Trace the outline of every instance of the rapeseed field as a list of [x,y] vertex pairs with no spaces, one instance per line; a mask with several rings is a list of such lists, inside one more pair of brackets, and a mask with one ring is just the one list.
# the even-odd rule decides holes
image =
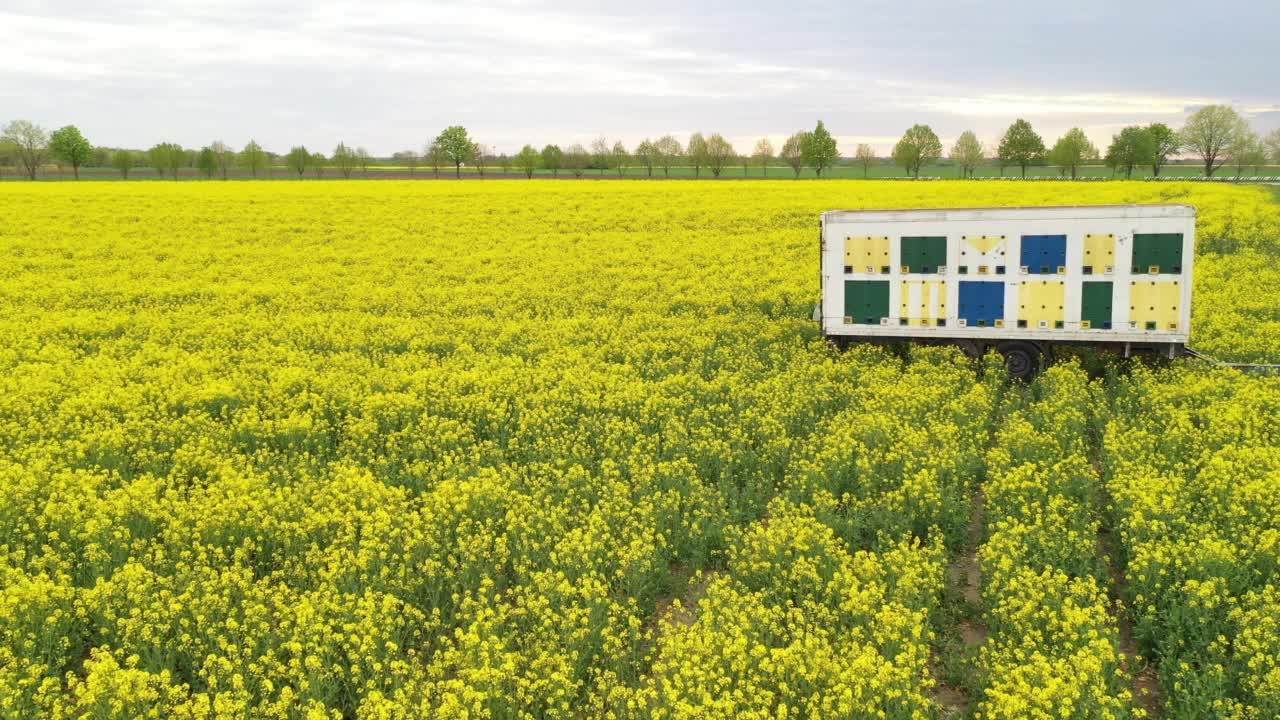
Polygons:
[[[1259,720],[1280,715],[1280,380],[1182,361],[1150,368],[1092,356],[1067,357],[1028,387],[1006,383],[996,359],[976,362],[941,348],[834,350],[808,317],[818,291],[818,212],[835,208],[1188,202],[1200,210],[1192,344],[1221,359],[1253,361],[1280,357],[1280,205],[1262,188],[1141,183],[482,182],[0,184],[0,718],[933,718],[966,711],[983,718],[1128,718],[1147,712],[1133,677],[1152,666],[1164,717]],[[954,563],[971,552],[982,574],[971,622],[984,626],[957,708],[945,637],[956,630]]]

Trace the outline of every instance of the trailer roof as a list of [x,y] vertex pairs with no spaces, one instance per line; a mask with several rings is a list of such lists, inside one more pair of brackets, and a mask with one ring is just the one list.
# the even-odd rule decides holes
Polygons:
[[911,221],[976,220],[1000,218],[1007,219],[1046,217],[1091,219],[1114,218],[1196,217],[1196,207],[1185,204],[1120,204],[1113,205],[1030,206],[1010,207],[938,208],[831,210],[822,213],[822,221]]

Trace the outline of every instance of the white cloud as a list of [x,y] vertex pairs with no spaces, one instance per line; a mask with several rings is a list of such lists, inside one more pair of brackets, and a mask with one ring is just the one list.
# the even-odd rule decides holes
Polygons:
[[[1027,116],[1047,135],[1077,124],[1102,134],[1118,122],[1177,121],[1189,106],[1229,100],[1262,116],[1276,110],[1279,92],[1269,74],[1269,49],[1280,13],[1246,12],[1231,44],[1204,58],[1176,43],[1118,43],[1108,38],[1168,33],[1165,11],[1185,0],[1137,0],[1121,5],[1090,0],[1052,22],[1020,4],[1000,16],[950,4],[905,7],[881,2],[836,6],[798,0],[786,9],[747,0],[713,11],[695,3],[655,0],[643,4],[576,0],[463,2],[236,0],[122,0],[105,5],[87,0],[15,0],[0,12],[7,61],[0,67],[0,109],[50,125],[77,122],[96,143],[145,146],[165,137],[196,146],[220,137],[236,143],[253,136],[271,148],[302,142],[324,148],[344,138],[382,154],[419,145],[437,128],[460,121],[506,151],[528,142],[581,142],[601,133],[629,142],[687,128],[721,131],[741,145],[767,134],[776,143],[820,117],[839,135],[842,151],[866,141],[885,151],[908,125],[927,121],[945,138],[970,128],[989,138],[1016,116]],[[1085,34],[1105,8],[1112,33]]]

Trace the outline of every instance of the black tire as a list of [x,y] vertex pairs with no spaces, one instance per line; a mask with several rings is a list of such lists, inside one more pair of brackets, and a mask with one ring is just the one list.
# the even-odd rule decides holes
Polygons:
[[1039,373],[1042,365],[1042,356],[1041,351],[1037,346],[1030,343],[1014,342],[1001,345],[998,349],[1003,354],[1006,371],[1009,377],[1020,381],[1029,382]]

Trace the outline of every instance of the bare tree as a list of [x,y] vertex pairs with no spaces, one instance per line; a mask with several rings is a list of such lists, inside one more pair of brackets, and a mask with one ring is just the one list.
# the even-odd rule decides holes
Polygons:
[[493,159],[487,148],[481,142],[474,142],[473,154],[472,156],[475,163],[476,169],[480,177],[484,178],[485,167],[487,162]]
[[961,176],[971,178],[977,165],[984,159],[984,148],[973,132],[966,129],[958,138],[950,151],[949,157],[960,169]]
[[620,177],[624,174],[631,160],[631,156],[622,142],[618,140],[613,145],[610,152],[612,166]]
[[868,144],[862,143],[857,145],[855,151],[854,162],[862,168],[864,172],[864,179],[869,176],[869,167],[877,161],[874,149]]
[[726,166],[733,162],[736,157],[736,152],[731,144],[719,133],[714,133],[707,138],[705,146],[705,155],[707,167],[712,173],[714,178],[718,178]]
[[209,146],[212,151],[215,164],[218,172],[225,181],[228,177],[229,168],[236,163],[236,152],[229,146],[225,143],[219,140],[214,142]]
[[679,159],[683,155],[683,150],[679,141],[673,135],[665,135],[655,142],[658,164],[663,168],[664,176],[669,177],[669,172],[671,168]]
[[496,156],[497,163],[502,169],[504,175],[509,174],[513,161],[512,157],[506,153],[502,153]]
[[1264,139],[1264,144],[1269,154],[1271,161],[1280,164],[1280,127],[1269,132]]
[[[17,157],[17,148],[10,138],[4,137],[0,137],[0,179],[3,179],[4,170],[11,165],[15,167],[16,173]],[[127,170],[124,175],[127,177]]]
[[357,147],[355,151],[355,156],[356,162],[361,169],[363,175],[367,177],[368,168],[371,161],[370,153],[363,147]]
[[411,178],[415,173],[416,169],[421,162],[421,156],[413,150],[405,150],[394,153],[393,159],[408,168]]
[[652,177],[654,167],[659,161],[659,152],[656,147],[655,143],[646,138],[636,147],[635,158],[640,165],[646,169],[648,177]]
[[15,120],[5,126],[0,137],[7,141],[13,147],[18,161],[30,180],[35,180],[37,171],[43,165],[48,152],[49,136],[43,128],[26,120]]
[[445,160],[445,154],[443,149],[438,141],[433,141],[427,145],[426,150],[424,154],[428,163],[432,167],[435,178],[439,179],[440,169]]
[[595,167],[599,169],[601,175],[610,167],[611,160],[610,147],[605,137],[601,136],[593,140],[591,144],[590,163]]
[[575,143],[563,155],[563,163],[564,167],[572,172],[575,178],[581,178],[584,174],[588,166],[591,162],[591,157],[587,150],[580,144]]
[[781,159],[789,166],[793,169],[796,178],[798,178],[804,164],[804,157],[803,148],[806,133],[802,132],[791,135],[784,143],[780,155]]
[[1226,158],[1236,171],[1236,176],[1240,177],[1246,167],[1256,168],[1266,162],[1266,149],[1260,136],[1250,129],[1246,129],[1238,134],[1226,151]]
[[762,176],[767,177],[768,164],[772,161],[775,150],[773,145],[767,137],[763,137],[757,141],[754,148],[754,157],[759,164],[762,170]]
[[1228,151],[1241,135],[1245,134],[1248,130],[1247,124],[1232,107],[1224,105],[1209,105],[1199,109],[1188,118],[1178,136],[1178,143],[1182,148],[1198,155],[1204,163],[1205,176],[1210,177],[1224,163]]
[[701,168],[708,163],[708,151],[707,142],[700,132],[696,132],[691,135],[686,148],[686,157],[689,163],[695,171],[695,178],[700,177]]

